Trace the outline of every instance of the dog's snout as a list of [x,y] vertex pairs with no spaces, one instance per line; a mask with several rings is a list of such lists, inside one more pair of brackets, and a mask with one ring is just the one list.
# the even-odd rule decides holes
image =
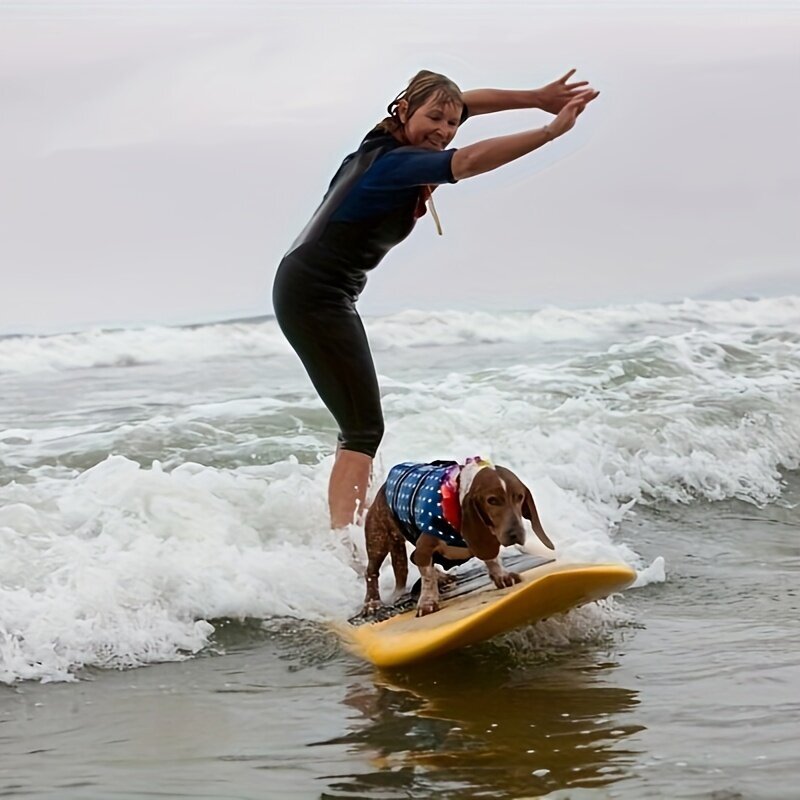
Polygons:
[[517,524],[506,529],[505,534],[505,540],[504,544],[507,546],[518,544],[524,544],[525,538],[525,531],[523,527]]

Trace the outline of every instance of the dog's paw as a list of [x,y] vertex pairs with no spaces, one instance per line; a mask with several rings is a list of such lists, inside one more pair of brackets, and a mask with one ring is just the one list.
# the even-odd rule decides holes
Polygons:
[[380,600],[372,600],[365,603],[359,616],[361,616],[368,619],[380,616],[386,610],[387,606]]
[[510,587],[517,583],[521,582],[521,577],[518,573],[512,572],[504,572],[492,577],[497,588],[505,588]]
[[433,600],[424,602],[420,601],[417,606],[417,610],[416,617],[422,617],[437,612],[439,609],[439,603]]

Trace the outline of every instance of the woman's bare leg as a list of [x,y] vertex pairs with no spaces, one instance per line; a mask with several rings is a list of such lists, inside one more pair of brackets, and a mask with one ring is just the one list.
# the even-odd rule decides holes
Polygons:
[[356,512],[364,514],[366,495],[370,479],[373,459],[368,455],[354,451],[338,449],[330,477],[328,497],[332,530],[343,528],[355,521]]

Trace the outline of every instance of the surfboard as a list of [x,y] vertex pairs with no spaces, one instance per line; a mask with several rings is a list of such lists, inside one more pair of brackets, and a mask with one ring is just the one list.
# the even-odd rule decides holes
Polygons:
[[497,635],[608,596],[629,587],[636,578],[636,572],[625,564],[563,564],[556,560],[523,555],[503,559],[504,568],[520,573],[523,581],[511,587],[497,590],[482,564],[459,575],[453,587],[440,593],[440,609],[432,614],[416,618],[415,598],[407,595],[387,611],[394,616],[375,622],[364,621],[362,617],[353,617],[348,625],[339,627],[345,643],[353,653],[381,668],[396,668],[435,658],[457,649],[489,639]]

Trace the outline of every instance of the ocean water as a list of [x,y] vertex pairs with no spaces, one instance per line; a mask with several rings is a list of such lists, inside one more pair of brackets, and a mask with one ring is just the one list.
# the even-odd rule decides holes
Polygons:
[[153,328],[0,338],[0,795],[33,797],[312,797],[795,798],[800,775],[794,743],[800,736],[800,632],[798,590],[800,563],[800,297],[502,313],[408,312],[366,319],[382,389],[387,430],[375,467],[375,487],[397,461],[483,456],[513,469],[532,489],[545,527],[565,562],[625,561],[640,574],[635,587],[616,597],[454,655],[428,667],[390,675],[373,670],[343,649],[328,625],[356,613],[363,597],[363,581],[352,568],[352,550],[363,552],[363,533],[355,526],[339,541],[327,531],[326,489],[336,430],[272,318],[181,328]]

